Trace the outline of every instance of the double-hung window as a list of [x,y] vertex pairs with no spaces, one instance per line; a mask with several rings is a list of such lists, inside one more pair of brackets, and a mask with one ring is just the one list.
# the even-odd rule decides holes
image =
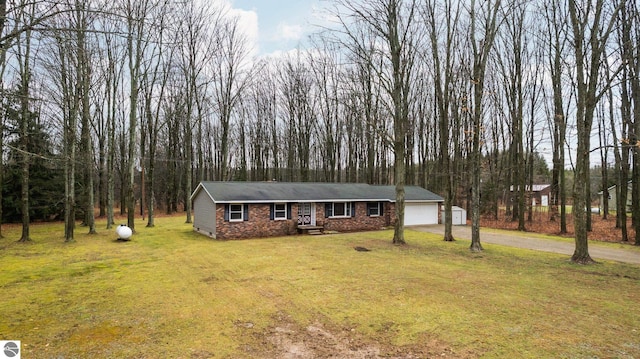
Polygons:
[[368,202],[367,205],[367,215],[370,216],[374,217],[382,215],[383,213],[382,214],[383,208],[382,210],[383,203],[381,202]]
[[230,204],[229,207],[229,221],[242,221],[244,220],[243,213],[243,205],[241,204]]
[[287,218],[287,204],[285,203],[275,203],[273,209],[273,219],[278,220],[286,220]]

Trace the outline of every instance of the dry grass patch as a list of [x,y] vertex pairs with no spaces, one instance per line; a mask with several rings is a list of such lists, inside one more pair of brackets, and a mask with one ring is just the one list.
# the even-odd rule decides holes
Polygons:
[[[101,230],[97,236],[78,235],[76,244],[63,244],[62,225],[34,225],[32,244],[17,244],[17,229],[5,228],[5,239],[0,240],[0,286],[5,294],[0,305],[0,339],[21,339],[25,358],[75,357],[173,358],[280,358],[344,357],[348,358],[501,357],[610,357],[627,358],[640,357],[640,312],[634,304],[640,302],[640,267],[615,263],[604,263],[587,267],[571,265],[564,256],[493,246],[483,254],[471,254],[464,242],[444,243],[439,236],[407,231],[408,246],[392,246],[390,231],[217,242],[192,232],[182,217],[158,218],[156,228],[139,227],[131,242],[117,243],[113,231]],[[353,250],[357,245],[371,250],[367,252]]]

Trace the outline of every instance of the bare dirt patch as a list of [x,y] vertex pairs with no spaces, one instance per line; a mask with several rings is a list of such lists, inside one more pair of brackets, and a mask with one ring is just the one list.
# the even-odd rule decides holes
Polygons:
[[365,359],[389,358],[396,359],[435,358],[461,358],[466,359],[479,357],[473,352],[457,353],[449,346],[435,339],[424,336],[418,344],[407,346],[395,346],[388,344],[388,339],[383,336],[378,339],[368,338],[360,334],[353,328],[341,328],[329,325],[317,320],[307,326],[302,326],[296,323],[285,314],[279,313],[277,320],[278,324],[268,328],[262,332],[253,334],[253,338],[264,345],[259,348],[247,346],[243,350],[249,355],[256,358],[272,358],[295,359],[328,358]]

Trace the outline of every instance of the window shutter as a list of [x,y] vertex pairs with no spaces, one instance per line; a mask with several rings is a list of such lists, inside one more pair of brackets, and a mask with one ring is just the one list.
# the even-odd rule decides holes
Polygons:
[[270,220],[274,220],[274,215],[275,205],[276,204],[272,203],[270,205]]
[[351,207],[351,217],[355,217],[356,213],[355,214],[356,210],[356,203],[354,202],[352,202],[350,203]]
[[229,206],[230,205],[226,204],[224,206],[224,221],[229,221]]
[[331,217],[332,215],[332,204],[330,203],[325,203],[325,218]]
[[286,205],[287,215],[287,219],[291,219],[292,217],[292,207],[291,203],[287,203]]
[[249,205],[247,204],[245,204],[243,209],[244,211],[243,215],[244,221],[248,221],[249,219]]
[[384,202],[379,202],[379,214],[381,217],[384,213]]

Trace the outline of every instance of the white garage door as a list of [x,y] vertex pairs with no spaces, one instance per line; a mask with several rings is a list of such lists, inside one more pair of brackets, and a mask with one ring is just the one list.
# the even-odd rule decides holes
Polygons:
[[405,218],[404,225],[415,225],[438,224],[438,207],[437,203],[405,203]]

